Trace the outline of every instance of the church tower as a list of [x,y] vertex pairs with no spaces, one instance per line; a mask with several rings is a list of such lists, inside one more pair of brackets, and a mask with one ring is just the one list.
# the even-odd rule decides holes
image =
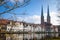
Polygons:
[[50,23],[50,16],[49,11],[49,7],[48,5],[47,12],[47,23]]
[[43,25],[44,24],[44,20],[43,11],[43,5],[41,8],[41,24]]

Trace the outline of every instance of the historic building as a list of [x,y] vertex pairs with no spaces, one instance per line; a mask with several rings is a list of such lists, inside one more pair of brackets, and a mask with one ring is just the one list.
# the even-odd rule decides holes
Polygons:
[[[44,22],[43,10],[43,6],[42,5],[41,14],[41,24],[42,26],[45,30],[45,32],[58,32],[58,26],[51,24],[51,20],[49,10],[49,5],[47,8],[47,22]],[[55,34],[51,33],[52,34],[48,33],[45,35],[54,36],[58,37],[58,33]]]
[[[53,34],[48,33],[44,34],[40,33],[42,34],[37,34],[40,32],[58,32],[58,27],[52,24],[51,25],[51,20],[49,12],[49,5],[47,8],[47,22],[44,21],[44,17],[43,13],[44,15],[43,11],[43,7],[42,5],[41,12],[41,24],[37,24],[24,22],[16,21],[3,19],[0,19],[0,28],[1,30],[0,31],[3,32],[28,32],[28,34],[7,34],[2,37],[5,38],[7,40],[18,40],[29,39],[27,40],[32,39],[39,39],[46,36],[56,36],[57,38],[58,34],[55,34],[51,33]],[[35,33],[36,32],[38,33]],[[3,38],[3,40],[4,40],[4,39]]]
[[44,22],[43,10],[43,6],[42,5],[41,14],[41,22],[42,28],[43,26],[46,30],[47,31],[49,32],[50,30],[50,26],[52,25],[50,21],[51,21],[49,11],[49,5],[47,8],[47,22]]

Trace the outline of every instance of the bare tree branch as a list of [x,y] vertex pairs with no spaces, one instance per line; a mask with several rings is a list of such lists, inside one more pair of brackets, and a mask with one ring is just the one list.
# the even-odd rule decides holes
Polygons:
[[20,7],[25,6],[29,3],[30,0],[28,0],[28,1],[19,6],[14,7],[8,10],[1,13],[0,14],[1,15],[9,12],[15,9]]

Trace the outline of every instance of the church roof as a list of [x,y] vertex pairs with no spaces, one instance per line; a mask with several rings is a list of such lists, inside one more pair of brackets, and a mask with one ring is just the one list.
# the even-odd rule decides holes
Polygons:
[[44,25],[47,26],[51,26],[53,24],[46,22],[44,22]]

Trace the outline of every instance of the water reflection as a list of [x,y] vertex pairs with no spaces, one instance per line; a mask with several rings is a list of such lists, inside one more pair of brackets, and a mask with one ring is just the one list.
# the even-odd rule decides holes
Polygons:
[[6,36],[6,40],[31,40],[35,39],[36,40],[40,40],[40,39],[45,37],[48,36],[55,37],[53,36],[58,37],[58,33],[53,34],[55,33],[46,34],[48,33],[43,34],[42,32],[42,34],[30,33],[28,34],[5,34]]
[[53,33],[55,32],[51,33],[46,32],[48,33],[40,33],[32,32],[28,32],[30,33],[26,33],[16,34],[0,34],[0,40],[39,40],[46,37],[58,37],[59,33],[55,33],[57,32]]

